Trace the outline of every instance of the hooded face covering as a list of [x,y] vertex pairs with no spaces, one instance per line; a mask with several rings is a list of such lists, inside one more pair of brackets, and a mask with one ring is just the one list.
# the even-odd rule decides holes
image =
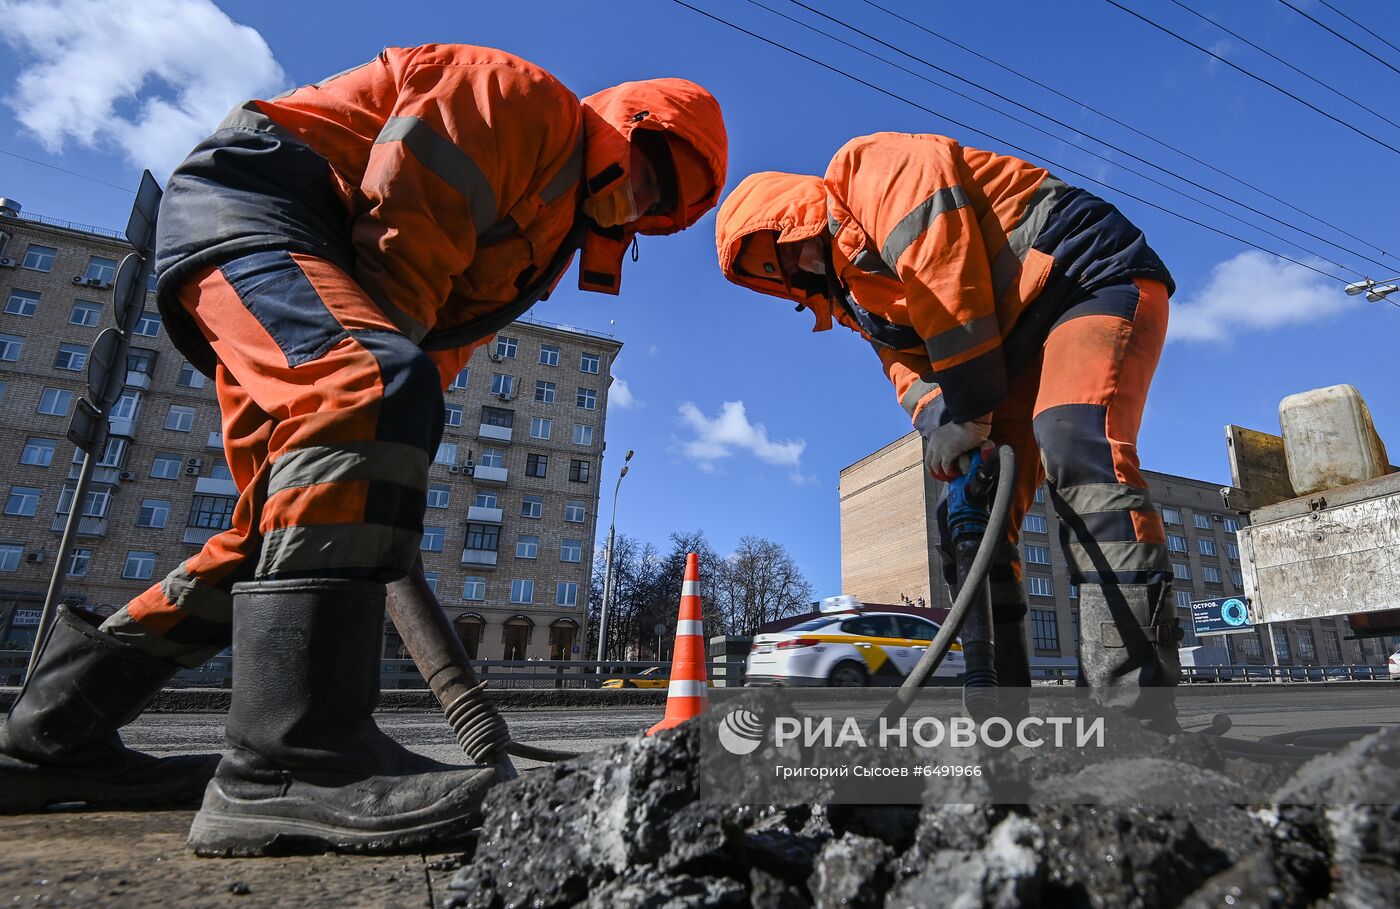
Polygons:
[[624,180],[613,190],[605,194],[587,197],[582,204],[583,213],[601,227],[619,227],[637,220],[640,214],[637,209],[633,188],[630,180]]

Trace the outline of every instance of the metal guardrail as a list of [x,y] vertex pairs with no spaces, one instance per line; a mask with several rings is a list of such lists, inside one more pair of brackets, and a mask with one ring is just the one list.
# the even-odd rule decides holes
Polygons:
[[[1181,668],[1181,684],[1191,684],[1225,682],[1301,682],[1323,683],[1331,681],[1371,681],[1390,680],[1388,667],[1383,665],[1297,666],[1242,664],[1235,665]],[[1050,681],[1056,684],[1074,684],[1078,675],[1076,667],[1032,667],[1032,676],[1034,680]]]
[[80,232],[94,234],[125,241],[125,236],[124,232],[113,229],[83,224],[25,211],[20,211],[17,216],[17,220],[28,221]]

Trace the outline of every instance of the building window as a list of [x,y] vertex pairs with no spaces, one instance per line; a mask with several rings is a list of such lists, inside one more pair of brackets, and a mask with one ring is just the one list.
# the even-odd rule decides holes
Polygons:
[[591,446],[593,443],[593,427],[588,425],[575,423],[573,429],[573,442],[578,445],[585,446]]
[[1183,553],[1187,552],[1186,540],[1184,536],[1168,533],[1167,537],[1168,551],[1175,552]]
[[15,544],[0,544],[0,572],[12,573],[17,571],[23,555],[23,547]]
[[67,344],[60,344],[53,364],[55,368],[70,371],[80,371],[86,366],[89,349],[81,345]]
[[67,416],[73,397],[72,393],[63,389],[45,388],[41,394],[37,412],[41,414],[57,416]]
[[1025,553],[1025,561],[1030,564],[1050,564],[1049,548],[1047,546],[1033,545],[1027,545],[1024,547]]
[[531,425],[530,434],[532,438],[543,440],[550,440],[552,432],[552,421],[548,418],[535,417],[531,419]]
[[22,263],[24,268],[47,273],[51,271],[58,251],[56,248],[31,243],[28,247]]
[[450,497],[450,485],[433,483],[428,486],[426,505],[430,508],[444,509],[449,507]]
[[1291,651],[1286,631],[1283,627],[1275,627],[1271,628],[1275,654],[1277,662],[1282,663],[1291,661]]
[[69,577],[86,577],[91,563],[92,549],[74,548],[71,552],[66,572]]
[[515,552],[516,558],[523,559],[536,559],[538,554],[539,539],[538,535],[528,535],[522,534],[517,537],[517,543]]
[[1038,486],[1035,491],[1034,497],[1034,501],[1040,504],[1044,504],[1046,500],[1046,494],[1043,486]]
[[1077,600],[1080,595],[1080,585],[1071,582],[1068,586],[1068,598],[1072,600]]
[[583,502],[579,501],[569,501],[565,503],[564,514],[564,521],[574,523],[583,523],[585,519],[585,507]]
[[115,259],[91,255],[84,278],[89,281],[99,281],[104,284],[109,284],[114,281],[118,264]]
[[494,509],[498,507],[498,498],[496,493],[492,491],[479,491],[476,496],[474,502],[474,507]]
[[454,378],[449,388],[451,390],[461,390],[467,388],[470,371],[468,367],[462,367]]
[[511,398],[513,391],[513,376],[499,373],[494,373],[491,385],[491,392],[499,397],[506,398]]
[[585,373],[594,374],[598,374],[600,370],[600,355],[591,353],[582,353],[580,361],[580,371]]
[[1235,587],[1241,589],[1243,588],[1243,580],[1241,571],[1237,569],[1230,569],[1230,576]]
[[150,474],[151,478],[170,479],[176,479],[180,476],[182,465],[182,459],[178,455],[162,453],[158,453],[153,460]]
[[1231,635],[1229,639],[1237,645],[1244,657],[1252,659],[1262,659],[1262,644],[1256,632]]
[[132,333],[137,336],[150,337],[158,336],[161,325],[161,316],[157,313],[143,312],[133,329]]
[[1239,521],[1235,518],[1226,517],[1222,521],[1223,529],[1227,532],[1233,534],[1237,533],[1239,529]]
[[37,311],[40,296],[39,292],[17,289],[12,289],[5,307],[5,313],[13,315],[27,317],[33,317]]
[[1338,663],[1342,661],[1342,657],[1338,635],[1335,631],[1323,630],[1321,636],[1325,658],[1330,663]]
[[148,551],[128,551],[122,574],[124,579],[147,580],[151,579],[154,570],[155,558],[155,553]]
[[1022,531],[1026,532],[1047,533],[1047,528],[1046,518],[1042,515],[1026,514],[1023,520]]
[[1307,662],[1317,662],[1317,654],[1312,629],[1301,626],[1295,626],[1294,631],[1297,641],[1297,649],[1299,660]]
[[1036,650],[1059,650],[1059,645],[1055,611],[1046,609],[1031,609],[1033,645]]
[[1163,507],[1161,511],[1163,521],[1167,524],[1179,525],[1182,523],[1180,511],[1177,508]]
[[232,518],[236,504],[236,498],[224,496],[195,495],[193,498],[187,526],[204,529],[223,530],[229,529],[232,524]]
[[171,507],[170,501],[157,499],[143,499],[141,505],[136,523],[138,527],[161,529],[166,527]]
[[[111,499],[111,493],[105,489],[88,490],[85,498],[81,514],[85,517],[100,518],[105,518]],[[76,486],[63,486],[55,512],[59,515],[66,515],[71,511],[73,497],[76,491]]]
[[420,551],[435,552],[441,552],[443,548],[445,539],[445,528],[441,527],[425,526],[420,547]]
[[37,511],[41,490],[35,487],[12,486],[8,498],[4,513],[9,516],[34,516]]
[[581,561],[582,547],[582,540],[578,539],[564,539],[561,544],[561,552],[560,559],[564,562],[576,563]]
[[515,359],[517,352],[517,339],[501,336],[497,336],[494,347],[494,354],[497,358],[508,359]]
[[576,407],[587,410],[592,410],[596,408],[597,400],[597,394],[595,390],[581,387],[577,390],[576,399]]
[[465,549],[497,552],[499,546],[499,526],[491,524],[469,523],[468,522]]
[[553,345],[541,345],[540,349],[539,364],[552,367],[557,367],[559,363],[560,353],[560,347]]
[[95,327],[100,323],[102,310],[100,304],[86,301],[76,301],[70,313],[69,324],[87,327]]
[[1210,515],[1198,512],[1193,514],[1193,522],[1196,529],[1208,530],[1211,529],[1211,524]]
[[124,392],[113,406],[110,416],[114,420],[134,421],[139,411],[141,399],[141,394],[137,392]]
[[543,499],[539,496],[531,496],[527,495],[522,497],[521,516],[525,518],[538,519],[542,517],[542,511]]
[[1179,611],[1177,616],[1182,632],[1182,637],[1179,647],[1196,646],[1199,642],[1195,633],[1189,610],[1189,609],[1183,613]]
[[481,466],[499,468],[504,467],[504,455],[502,450],[494,447],[487,447],[482,449],[480,462]]
[[1027,578],[1028,588],[1030,595],[1045,597],[1054,597],[1053,583],[1052,579],[1044,577],[1031,576]]
[[184,361],[181,366],[176,382],[177,386],[195,389],[202,389],[206,383],[206,377],[189,363]]
[[23,339],[19,337],[0,333],[0,361],[9,362],[15,362],[19,360],[23,347]]
[[513,428],[515,412],[510,409],[488,406],[483,406],[481,413],[481,424],[509,429]]
[[435,594],[437,593],[439,576],[437,572],[424,572],[424,580],[429,589]]
[[152,350],[133,348],[128,351],[127,364],[128,372],[135,372],[148,376],[152,376],[157,352]]
[[[120,437],[109,437],[100,458],[95,466],[120,469],[124,468],[128,446],[128,440]],[[80,451],[75,449],[73,463],[78,464],[82,459]]]
[[526,476],[535,477],[543,478],[547,476],[548,456],[543,454],[529,453],[527,459]]
[[164,429],[180,432],[188,432],[192,431],[196,413],[194,408],[175,405],[171,405],[164,425]]
[[463,595],[463,599],[467,601],[484,601],[486,596],[486,579],[482,576],[468,576],[464,578]]
[[463,418],[463,407],[460,405],[446,404],[444,411],[444,425],[450,427],[461,427]]
[[56,440],[50,439],[29,437],[21,454],[20,464],[25,465],[43,467],[49,467],[53,460],[57,444]]
[[1223,581],[1219,568],[1211,565],[1204,565],[1202,570],[1203,574],[1203,579],[1204,583],[1219,584]]
[[457,460],[457,451],[458,447],[456,443],[445,442],[441,442],[434,456],[434,463],[439,465],[450,466],[456,466]]
[[1231,542],[1227,542],[1225,545],[1225,549],[1227,557],[1231,562],[1239,562],[1239,553],[1238,544]]
[[556,383],[540,380],[535,383],[534,399],[536,402],[548,404],[554,403],[556,399]]
[[210,472],[210,478],[215,479],[232,480],[232,475],[226,461],[221,457],[213,461]]
[[1191,580],[1190,564],[1181,562],[1172,562],[1174,577],[1179,580]]
[[1217,552],[1215,541],[1210,539],[1200,538],[1198,541],[1198,551],[1203,556],[1216,556]]
[[556,601],[556,605],[562,607],[572,607],[577,605],[578,584],[574,582],[558,582],[557,586]]
[[516,604],[533,604],[534,581],[527,579],[513,579],[511,583],[511,595],[510,602]]

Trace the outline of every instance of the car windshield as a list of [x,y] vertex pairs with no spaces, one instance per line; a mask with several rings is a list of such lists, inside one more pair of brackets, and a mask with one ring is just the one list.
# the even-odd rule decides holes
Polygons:
[[795,625],[790,626],[782,630],[782,632],[803,631],[812,631],[823,627],[829,624],[832,620],[828,618],[818,618],[808,620]]

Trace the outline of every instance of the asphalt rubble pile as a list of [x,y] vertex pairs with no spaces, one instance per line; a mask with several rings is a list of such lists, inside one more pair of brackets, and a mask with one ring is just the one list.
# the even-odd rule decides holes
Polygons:
[[[526,775],[489,793],[481,836],[451,881],[448,904],[459,909],[623,909],[701,907],[855,907],[861,909],[1016,907],[1238,907],[1331,907],[1371,909],[1400,901],[1400,804],[1363,804],[1377,791],[1393,792],[1400,773],[1400,730],[1390,729],[1294,769],[1280,768],[1272,799],[1232,802],[1237,765],[1202,736],[1160,737],[1158,757],[1111,759],[1086,770],[1048,760],[1020,761],[1025,797],[1007,799],[1004,787],[993,804],[983,780],[972,778],[929,784],[922,806],[805,805],[793,807],[732,805],[702,798],[698,769],[701,748],[715,741],[715,712],[653,738],[640,738]],[[1154,790],[1196,788],[1198,805],[1136,804],[1124,794]],[[1013,760],[1004,753],[982,755],[984,762]],[[1039,791],[1055,791],[1055,803],[1038,801]]]

